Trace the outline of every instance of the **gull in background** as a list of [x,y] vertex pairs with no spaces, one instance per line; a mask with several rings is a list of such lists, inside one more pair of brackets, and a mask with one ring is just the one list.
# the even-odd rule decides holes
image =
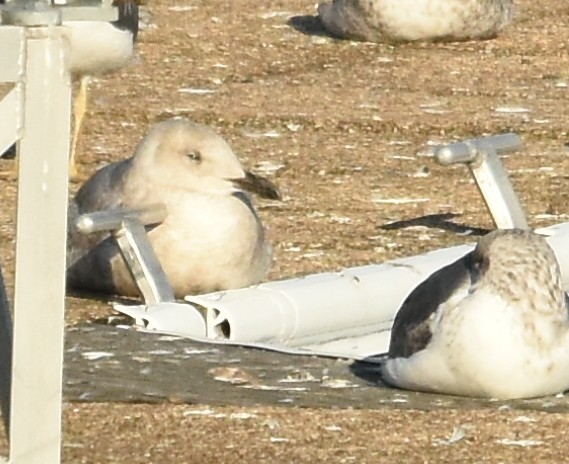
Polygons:
[[92,74],[100,74],[116,70],[124,66],[130,59],[134,52],[134,45],[138,37],[139,9],[137,0],[113,0],[112,5],[118,8],[118,18],[116,22],[84,21],[69,21],[62,24],[70,30],[70,54],[71,72],[76,76],[80,76],[79,90],[75,97],[73,109],[74,116],[73,133],[70,152],[70,178],[76,180],[79,176],[75,156],[78,138],[88,105],[88,87]]
[[[70,71],[74,77],[79,77],[79,89],[74,98],[73,109],[73,131],[70,150],[69,167],[70,177],[73,181],[80,178],[75,156],[78,137],[87,111],[88,101],[88,87],[92,74],[101,74],[119,69],[127,63],[133,55],[135,43],[138,35],[139,11],[137,0],[115,0],[111,3],[118,9],[118,20],[113,22],[95,21],[66,21],[62,24],[68,29],[70,46]],[[0,156],[9,159],[15,157],[16,150],[14,145]],[[4,5],[7,0],[0,0],[0,5]]]
[[395,317],[388,357],[382,368],[383,378],[391,385],[407,389],[456,395],[505,399],[536,397],[559,393],[569,388],[569,320],[567,298],[562,286],[560,267],[551,248],[543,237],[530,231],[514,230],[497,230],[481,238],[475,250],[431,275],[410,293]]
[[[79,190],[70,209],[78,214],[110,209],[136,209],[159,203],[166,205],[168,215],[165,221],[148,232],[148,238],[178,299],[191,294],[243,287],[257,283],[265,277],[272,263],[272,250],[265,238],[264,229],[247,192],[254,193],[268,199],[280,199],[279,192],[269,180],[244,170],[239,161],[227,143],[209,127],[182,119],[172,119],[155,125],[142,140],[132,157],[106,166],[94,174]],[[83,236],[77,231],[71,230],[68,275],[68,287],[121,295],[138,295],[138,290],[126,267],[114,241],[108,234]]]
[[334,35],[341,38],[370,42],[389,43],[416,41],[460,41],[476,39],[487,39],[496,36],[499,31],[508,24],[513,15],[513,0],[333,0],[332,3],[321,3],[318,7],[318,15],[325,28]]

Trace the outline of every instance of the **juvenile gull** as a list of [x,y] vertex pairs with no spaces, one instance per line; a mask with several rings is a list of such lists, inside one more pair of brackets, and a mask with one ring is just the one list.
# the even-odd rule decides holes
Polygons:
[[387,43],[417,41],[459,41],[475,39],[484,39],[494,37],[510,20],[513,14],[513,0],[333,0],[332,3],[321,3],[318,7],[318,15],[325,28],[334,35],[343,38],[371,42]]
[[[243,287],[256,283],[264,278],[272,262],[271,246],[266,242],[263,227],[246,191],[271,199],[280,199],[277,188],[268,180],[244,170],[228,144],[209,127],[182,119],[173,119],[155,125],[141,141],[133,157],[109,165],[96,172],[79,190],[70,209],[78,214],[116,208],[139,208],[160,202],[166,205],[168,212],[167,220],[148,232],[149,239],[178,299],[189,294]],[[113,240],[108,235],[91,238],[70,230],[70,265],[67,278],[69,287],[123,295],[137,295],[138,291]]]
[[384,379],[392,385],[408,389],[458,395],[507,399],[535,397],[559,393],[569,388],[569,320],[566,296],[563,290],[559,265],[552,250],[544,238],[530,231],[512,230],[497,230],[481,238],[475,250],[431,275],[409,295],[396,316],[392,330],[388,358],[382,368]]

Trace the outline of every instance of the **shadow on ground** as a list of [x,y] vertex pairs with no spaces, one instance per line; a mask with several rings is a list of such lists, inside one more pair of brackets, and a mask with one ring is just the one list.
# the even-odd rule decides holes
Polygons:
[[322,36],[327,37],[336,38],[327,31],[317,15],[303,15],[301,16],[294,16],[289,19],[287,24],[293,28],[297,31],[303,34],[313,36]]
[[438,229],[462,235],[479,236],[483,236],[491,231],[488,229],[470,226],[466,224],[458,224],[449,220],[459,216],[461,214],[451,213],[444,213],[442,214],[432,214],[406,220],[397,221],[379,226],[379,230],[395,230],[419,226],[422,226],[433,229]]
[[376,356],[371,363],[322,357],[292,355],[268,350],[199,342],[179,337],[95,324],[70,327],[66,332],[65,373],[64,390],[66,399],[71,401],[175,403],[255,406],[262,405],[331,408],[361,408],[372,409],[395,408],[430,410],[444,408],[467,409],[506,408],[565,412],[569,411],[568,398],[561,395],[530,400],[521,400],[502,402],[405,391],[386,387],[381,381]]

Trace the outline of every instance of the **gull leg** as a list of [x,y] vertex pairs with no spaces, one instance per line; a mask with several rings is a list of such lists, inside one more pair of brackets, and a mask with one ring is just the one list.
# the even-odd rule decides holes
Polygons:
[[75,159],[77,143],[79,134],[83,120],[87,111],[88,99],[88,86],[91,78],[87,75],[83,75],[80,80],[80,85],[78,93],[74,99],[73,113],[74,117],[73,135],[70,154],[69,165],[70,176],[71,180],[76,181],[79,177],[79,173]]

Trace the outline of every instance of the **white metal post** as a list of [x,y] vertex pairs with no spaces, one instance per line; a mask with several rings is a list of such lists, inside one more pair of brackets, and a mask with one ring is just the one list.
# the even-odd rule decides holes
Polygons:
[[15,292],[13,370],[10,436],[10,462],[15,464],[30,463],[46,464],[60,462],[65,279],[68,184],[68,166],[71,88],[68,59],[68,42],[61,27],[54,26],[26,27],[24,132],[20,142]]
[[459,163],[467,163],[497,228],[507,229],[512,228],[520,228],[525,229],[529,227],[525,214],[518,197],[514,190],[506,171],[500,161],[498,154],[518,150],[522,145],[522,140],[518,135],[511,133],[470,140],[439,146],[434,149],[434,157],[440,165],[449,165]]

